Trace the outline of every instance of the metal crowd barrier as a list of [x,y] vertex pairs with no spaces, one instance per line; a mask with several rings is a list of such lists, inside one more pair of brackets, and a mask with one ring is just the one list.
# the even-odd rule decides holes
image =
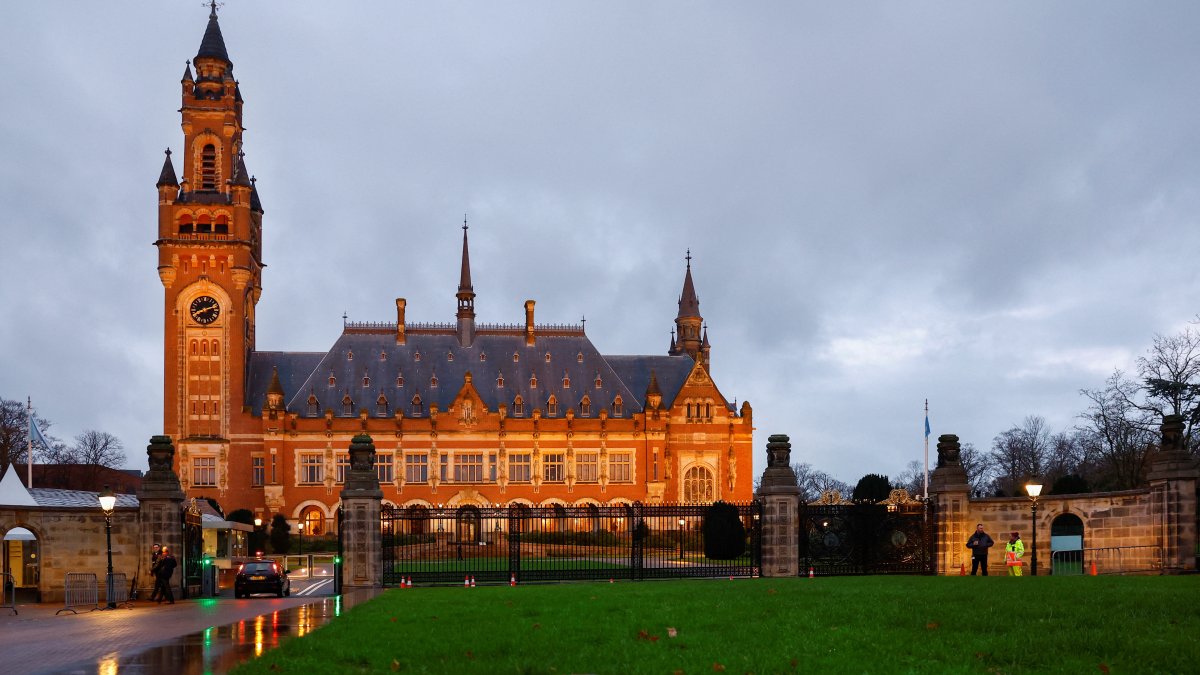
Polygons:
[[2,573],[2,584],[0,584],[0,609],[6,608],[11,610],[15,616],[19,613],[15,606],[15,583],[13,575],[9,573]]
[[113,573],[110,575],[106,575],[106,601],[109,607],[113,607],[122,605],[128,608],[132,608],[132,604],[129,596],[130,587],[126,573]]
[[1156,545],[1103,547],[1053,552],[1051,562],[1053,575],[1122,575],[1130,573],[1162,572],[1162,558],[1161,547]]
[[77,614],[76,608],[87,608],[89,612],[99,608],[98,595],[98,581],[95,573],[67,573],[65,583],[64,608],[56,611],[56,615],[67,610]]

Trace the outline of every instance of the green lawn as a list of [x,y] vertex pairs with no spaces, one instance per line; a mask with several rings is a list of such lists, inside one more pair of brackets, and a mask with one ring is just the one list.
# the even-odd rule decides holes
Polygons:
[[303,638],[291,640],[236,670],[240,673],[428,672],[433,673],[755,673],[952,672],[975,673],[1058,672],[1072,673],[1195,672],[1200,665],[1200,576],[1170,577],[859,577],[598,583],[391,590]]

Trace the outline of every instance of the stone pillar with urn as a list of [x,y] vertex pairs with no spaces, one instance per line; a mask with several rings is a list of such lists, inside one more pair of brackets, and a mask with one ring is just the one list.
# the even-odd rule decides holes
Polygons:
[[[154,579],[149,568],[152,547],[156,543],[169,549],[178,560],[183,550],[183,535],[181,523],[181,511],[185,496],[178,477],[173,468],[175,449],[170,436],[156,435],[151,438],[147,450],[149,468],[138,491],[140,527],[139,565],[137,573],[137,586],[140,597],[148,598],[154,586]],[[178,588],[179,576],[174,576],[170,582],[173,587]],[[182,564],[176,567],[175,575],[182,575]]]
[[756,495],[763,505],[761,528],[762,556],[762,576],[767,577],[793,577],[799,575],[799,544],[798,540],[800,493],[795,473],[790,464],[791,449],[788,435],[771,435],[768,440],[768,463]]
[[343,542],[343,588],[348,589],[380,586],[382,582],[382,538],[380,524],[380,516],[382,495],[375,465],[376,453],[372,438],[366,433],[354,436],[349,447],[350,466],[346,473],[345,483],[341,495],[342,508],[341,535]]

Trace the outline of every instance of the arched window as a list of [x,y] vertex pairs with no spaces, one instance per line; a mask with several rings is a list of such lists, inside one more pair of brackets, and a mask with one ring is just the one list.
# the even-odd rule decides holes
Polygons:
[[219,355],[219,340],[212,340],[212,345],[211,352],[214,357]]
[[336,380],[335,376],[331,372],[328,379],[328,387],[332,387],[336,385]]
[[537,379],[536,375],[531,375],[530,380],[530,387],[532,388],[536,388],[537,386]]
[[564,374],[562,381],[562,385],[564,389],[570,389],[570,379],[568,375]]
[[214,144],[210,143],[204,146],[201,152],[201,169],[200,190],[215,191],[217,187],[216,149]]
[[481,514],[479,509],[472,505],[466,505],[459,508],[456,513],[456,532],[458,542],[478,542],[482,540],[481,521]]
[[687,470],[684,478],[683,493],[684,501],[688,503],[711,503],[714,499],[714,478],[712,473],[707,467],[696,466]]
[[614,417],[621,417],[623,414],[623,401],[622,397],[618,395],[613,402],[612,409],[612,413]]
[[348,416],[353,414],[353,402],[350,396],[347,394],[342,398],[343,414]]
[[311,506],[304,509],[300,519],[305,534],[315,536],[319,536],[325,534],[325,517],[323,512],[319,507]]
[[415,394],[411,401],[411,407],[413,416],[420,416],[423,412],[423,404],[420,396]]
[[362,386],[365,388],[369,388],[370,384],[370,377],[365,375],[364,376],[362,380]]
[[198,217],[196,227],[196,232],[206,234],[212,232],[212,221],[210,216],[206,214],[203,214]]
[[547,403],[547,416],[557,416],[557,401],[556,397],[552,395],[549,399]]
[[581,402],[581,417],[589,417],[591,414],[591,404],[590,397],[584,396]]
[[513,409],[513,416],[520,417],[524,415],[524,409],[523,398],[519,395],[514,398],[512,409]]
[[377,416],[386,416],[388,411],[388,400],[384,394],[380,393],[377,399]]
[[214,227],[214,232],[218,234],[228,234],[229,231],[228,216],[223,214],[216,217]]
[[208,356],[208,340],[201,340],[200,343],[201,356]]
[[198,356],[198,342],[195,340],[191,340],[191,356]]
[[307,416],[312,417],[317,417],[319,410],[319,402],[314,393],[310,395],[307,400]]
[[188,214],[184,214],[179,217],[178,232],[181,234],[192,234],[194,230],[194,226],[192,216]]
[[505,382],[504,378],[502,374],[498,374],[496,383],[498,388],[502,388],[505,386]]

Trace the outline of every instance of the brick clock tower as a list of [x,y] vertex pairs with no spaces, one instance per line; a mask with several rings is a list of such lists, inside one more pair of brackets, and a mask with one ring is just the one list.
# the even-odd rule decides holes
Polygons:
[[176,469],[197,453],[209,458],[192,467],[201,472],[211,469],[214,479],[231,469],[230,441],[240,417],[249,354],[254,350],[254,309],[261,292],[261,207],[253,181],[246,169],[242,147],[242,98],[213,7],[196,59],[186,66],[182,80],[182,174],[177,177],[169,148],[158,182],[158,272],[165,291],[164,314],[164,431],[177,440]]

